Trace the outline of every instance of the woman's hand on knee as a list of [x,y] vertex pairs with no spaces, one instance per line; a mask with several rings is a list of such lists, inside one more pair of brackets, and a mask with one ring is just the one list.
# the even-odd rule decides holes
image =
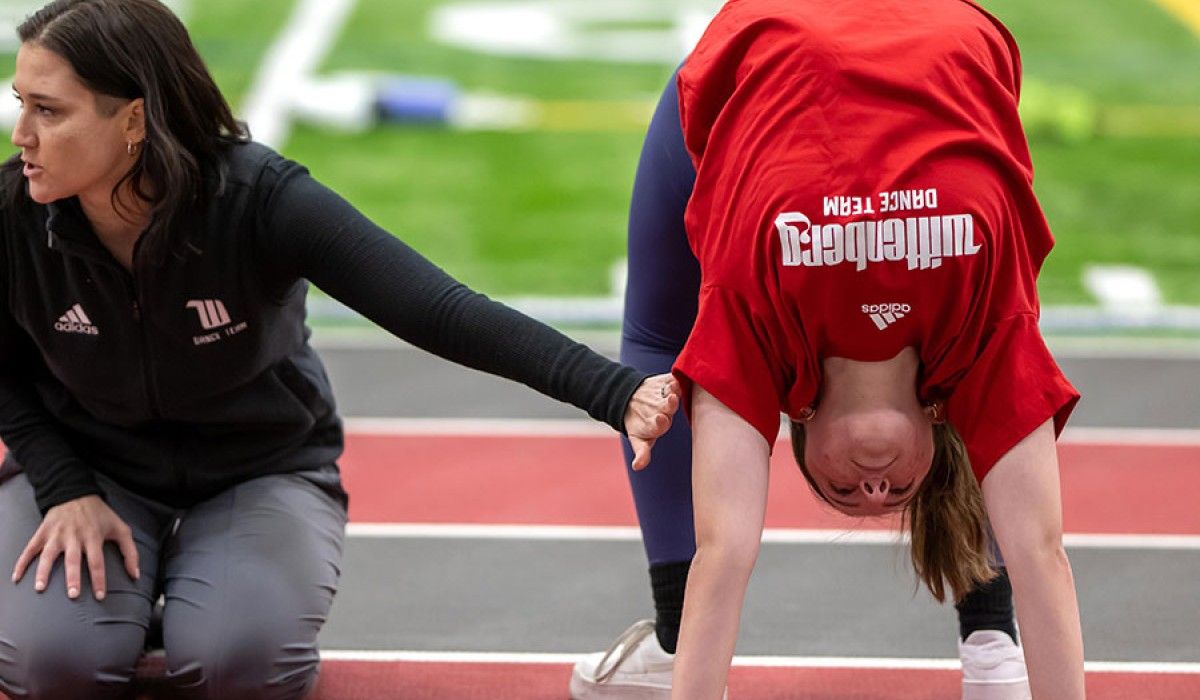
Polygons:
[[12,577],[14,583],[19,582],[34,558],[39,558],[35,574],[35,589],[40,592],[46,589],[54,564],[61,554],[64,558],[67,594],[70,599],[78,598],[81,590],[81,556],[86,559],[94,596],[99,600],[105,599],[107,589],[103,547],[105,542],[111,540],[117,544],[130,577],[136,580],[139,576],[138,554],[130,528],[98,495],[88,495],[55,506],[47,512],[41,524],[17,560]]

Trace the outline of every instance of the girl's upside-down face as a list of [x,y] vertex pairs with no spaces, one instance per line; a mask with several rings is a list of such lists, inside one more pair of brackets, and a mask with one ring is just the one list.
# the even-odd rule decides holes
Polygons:
[[804,437],[803,453],[797,455],[801,467],[812,486],[823,499],[842,512],[855,516],[873,516],[903,509],[918,489],[930,469],[934,454],[934,444],[930,412],[922,408],[914,394],[911,406],[838,411],[837,406],[825,406],[803,425]]

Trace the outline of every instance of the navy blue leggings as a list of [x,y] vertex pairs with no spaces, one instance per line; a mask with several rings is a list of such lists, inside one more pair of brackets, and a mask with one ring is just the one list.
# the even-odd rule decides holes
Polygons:
[[[690,248],[684,225],[684,214],[695,180],[695,171],[684,146],[674,77],[672,77],[656,109],[643,147],[633,189],[628,232],[628,271],[620,361],[644,371],[656,373],[668,372],[688,338],[696,316],[701,269]],[[626,462],[649,563],[653,565],[690,561],[696,552],[691,493],[691,432],[682,410],[670,431],[654,445],[651,467],[638,473],[628,468],[633,453],[625,440]]]

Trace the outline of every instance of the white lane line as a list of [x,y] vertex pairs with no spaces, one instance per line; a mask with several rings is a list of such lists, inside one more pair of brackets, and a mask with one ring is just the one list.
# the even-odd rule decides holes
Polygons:
[[274,44],[270,47],[244,100],[244,118],[256,140],[276,148],[281,147],[287,139],[290,129],[290,112],[293,96],[316,70],[339,35],[357,0],[299,0],[287,24]]
[[[561,653],[516,653],[396,651],[321,650],[322,661],[339,661],[384,663],[407,662],[430,663],[518,664],[543,664],[562,665],[575,663],[581,654]],[[960,666],[958,659],[899,658],[877,657],[830,657],[734,656],[733,665],[742,667],[883,669],[888,670],[958,670]],[[1085,661],[1085,670],[1094,673],[1184,674],[1200,674],[1200,663],[1172,662],[1145,662]]]
[[[402,523],[350,523],[346,530],[349,537],[363,539],[455,539],[561,541],[631,542],[641,541],[640,529],[632,526],[573,526],[551,525]],[[892,530],[848,530],[781,528],[769,528],[763,532],[762,542],[774,544],[829,544],[879,546],[907,544],[907,536]],[[1159,550],[1200,551],[1200,536],[1186,535],[1156,535],[1069,533],[1064,536],[1064,545],[1073,549]]]
[[1059,441],[1068,444],[1096,445],[1171,446],[1200,446],[1200,429],[1169,429],[1080,427],[1065,429]]
[[537,437],[616,437],[617,433],[608,426],[591,420],[559,419],[447,419],[405,418],[348,418],[344,421],[347,433],[353,435],[380,436],[452,436],[485,437],[530,436]]
[[[357,418],[349,418],[344,421],[347,432],[352,435],[371,436],[437,436],[497,437],[520,436],[545,437],[616,437],[616,433],[607,426],[590,420],[559,419]],[[1200,429],[1172,429],[1068,427],[1059,441],[1067,444],[1193,446],[1200,446]],[[786,439],[787,431],[781,429],[780,437]]]

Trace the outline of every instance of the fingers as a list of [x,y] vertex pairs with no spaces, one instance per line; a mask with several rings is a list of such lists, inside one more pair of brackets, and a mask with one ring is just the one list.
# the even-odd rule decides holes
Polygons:
[[103,550],[103,540],[89,540],[86,544],[85,554],[94,597],[98,600],[103,600],[106,595],[106,574]]
[[[64,554],[64,564],[66,579],[67,596],[73,600],[79,596],[81,589],[81,566],[82,550],[78,540],[69,541]],[[42,568],[40,561],[39,568],[39,573]]]
[[12,579],[13,583],[18,583],[24,575],[26,570],[29,565],[42,549],[44,544],[44,538],[43,531],[39,528],[19,556],[14,568],[12,575]]
[[660,398],[666,400],[673,397],[677,399],[681,392],[681,388],[678,381],[671,374],[664,374],[657,377],[660,381],[656,383],[656,392]]
[[678,381],[672,375],[668,375],[668,379],[666,384],[667,388],[666,391],[669,398],[673,396],[677,401],[682,393],[682,389]]
[[127,573],[135,581],[140,578],[139,555],[131,530],[128,526],[124,526],[116,535],[115,540],[122,555]]
[[634,457],[631,466],[634,471],[640,471],[648,466],[650,461],[650,454],[653,441],[630,437],[630,442],[634,452]]
[[38,529],[18,558],[12,576],[14,583],[19,581],[37,557],[34,585],[36,591],[43,592],[48,587],[52,572],[59,556],[62,555],[68,598],[77,599],[82,593],[82,560],[86,558],[89,578],[96,600],[103,600],[107,594],[107,574],[104,556],[105,541],[112,540],[116,542],[124,559],[125,569],[134,580],[139,579],[139,558],[131,528],[118,517],[98,496],[90,495],[57,505],[49,510]]
[[64,552],[58,544],[56,540],[49,540],[41,550],[38,556],[38,563],[35,570],[34,579],[35,590],[41,592],[45,590],[48,584],[52,568],[56,560]]
[[655,439],[665,434],[670,428],[681,401],[679,383],[671,374],[663,374],[648,378],[638,387],[625,412],[625,431],[634,447],[635,459],[631,466],[638,471],[650,463],[650,449]]

